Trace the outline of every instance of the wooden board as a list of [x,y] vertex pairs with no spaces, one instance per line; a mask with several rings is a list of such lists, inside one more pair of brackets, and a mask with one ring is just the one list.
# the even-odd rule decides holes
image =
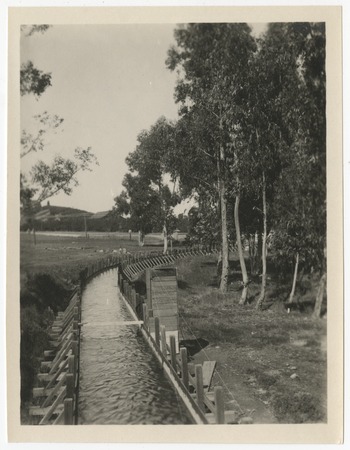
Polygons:
[[216,361],[204,361],[202,371],[203,369],[203,387],[209,390],[216,365]]

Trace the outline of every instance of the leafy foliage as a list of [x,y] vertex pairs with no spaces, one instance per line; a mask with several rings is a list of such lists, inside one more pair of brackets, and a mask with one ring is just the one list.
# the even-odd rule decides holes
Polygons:
[[26,94],[32,94],[37,97],[40,97],[44,92],[48,86],[51,86],[51,73],[45,73],[35,67],[32,61],[28,61],[22,64],[20,70],[20,92],[22,96]]
[[123,181],[124,190],[115,199],[115,208],[118,213],[130,216],[132,228],[139,230],[144,234],[157,230],[163,230],[166,234],[172,232],[175,228],[175,218],[172,210],[180,200],[176,192],[171,192],[165,178],[168,173],[168,155],[173,143],[173,125],[162,116],[148,131],[144,130],[138,135],[138,144],[134,152],[130,153],[126,160],[131,172],[126,174]]
[[53,130],[55,133],[62,123],[63,123],[64,119],[56,115],[51,115],[46,111],[42,112],[44,113],[34,116],[34,118],[40,127],[35,135],[26,131],[27,130],[22,130],[21,139],[21,152],[20,156],[21,158],[25,157],[28,153],[42,151],[45,145],[45,136],[47,132]]

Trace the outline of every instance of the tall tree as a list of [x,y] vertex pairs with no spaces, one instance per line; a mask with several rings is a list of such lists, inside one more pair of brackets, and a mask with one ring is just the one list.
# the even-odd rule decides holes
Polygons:
[[[214,176],[220,214],[222,257],[222,272],[220,284],[220,289],[224,292],[228,290],[229,254],[227,200],[228,162],[227,145],[230,141],[229,131],[235,122],[239,122],[239,112],[241,105],[241,91],[250,55],[255,49],[255,43],[250,33],[250,28],[245,24],[191,24],[178,27],[175,31],[177,46],[170,49],[168,53],[167,65],[170,70],[178,69],[179,77],[175,93],[175,100],[181,104],[181,116],[191,115],[192,121],[195,125],[193,136],[196,150],[194,159],[204,161],[196,168],[205,166],[208,161],[210,168],[200,174],[200,178],[204,179],[208,175],[208,180],[204,180],[212,190]],[[206,141],[200,136],[207,136]],[[197,168],[194,174],[199,173]]]
[[[294,67],[293,82],[290,76],[283,94],[284,116],[283,133],[289,135],[287,151],[282,154],[282,170],[280,179],[277,185],[277,193],[273,207],[275,217],[273,226],[276,231],[275,245],[281,258],[295,260],[294,278],[293,285],[294,287],[299,262],[302,262],[304,269],[318,271],[320,275],[320,286],[318,300],[322,301],[325,279],[326,213],[326,102],[325,91],[326,87],[325,64],[325,28],[323,23],[294,23],[292,24],[275,24],[271,31],[278,34],[282,53],[288,53],[293,60],[293,65],[289,62],[288,67]],[[316,300],[315,310],[318,316],[320,309]]]
[[167,165],[167,154],[172,146],[173,132],[173,125],[162,116],[149,130],[142,131],[138,137],[138,144],[134,152],[130,153],[126,160],[131,173],[126,175],[123,184],[126,189],[116,200],[117,210],[130,214],[133,221],[143,235],[155,228],[161,227],[164,240],[164,254],[168,248],[168,236],[173,231],[175,224],[173,209],[179,201],[177,194],[169,188],[169,181],[175,182],[175,180],[169,180]]

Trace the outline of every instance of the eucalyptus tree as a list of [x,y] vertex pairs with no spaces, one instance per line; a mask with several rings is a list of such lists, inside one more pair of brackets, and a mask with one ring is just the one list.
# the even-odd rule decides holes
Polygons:
[[[275,237],[286,233],[284,215],[274,213],[276,206],[281,202],[283,189],[288,191],[288,183],[293,180],[287,176],[288,168],[293,168],[297,184],[298,176],[293,166],[300,167],[301,160],[296,150],[307,134],[303,118],[303,95],[305,94],[303,86],[303,75],[304,63],[302,49],[302,45],[306,37],[306,24],[282,24],[277,23],[269,25],[268,29],[264,36],[258,40],[258,50],[252,59],[252,69],[249,74],[248,83],[250,87],[249,92],[248,111],[242,129],[245,135],[245,139],[249,144],[249,150],[246,154],[246,165],[247,173],[246,178],[250,178],[250,183],[244,184],[249,191],[260,198],[263,228],[262,237],[262,277],[261,290],[256,307],[261,308],[265,298],[267,274],[267,238],[269,231],[273,229]],[[297,252],[289,247],[293,253],[290,257],[296,257]],[[288,196],[282,200],[288,204]]]
[[173,144],[173,124],[162,117],[148,130],[144,130],[139,134],[136,149],[128,155],[126,161],[129,167],[130,173],[125,176],[123,184],[126,189],[122,194],[122,198],[117,197],[116,202],[117,207],[128,204],[130,217],[137,226],[142,234],[148,233],[151,229],[161,227],[164,239],[164,254],[168,250],[168,236],[173,230],[175,223],[173,209],[180,200],[175,190],[171,191],[169,184],[175,186],[176,180],[169,177],[167,156]]
[[[320,276],[320,283],[315,304],[315,316],[319,316],[326,279],[326,258],[325,254],[326,242],[326,85],[325,62],[325,27],[323,23],[300,23],[289,25],[288,33],[293,39],[293,47],[298,63],[299,92],[294,115],[296,124],[293,143],[289,153],[286,157],[287,161],[283,172],[285,180],[285,185],[290,187],[279,192],[279,200],[276,205],[285,225],[285,230],[289,236],[286,242],[293,246],[296,263],[301,260],[304,270],[319,272]],[[292,206],[288,212],[283,206],[287,200]],[[288,255],[288,250],[282,246],[283,254]],[[295,267],[294,274],[298,273]]]
[[114,199],[115,203],[114,209],[116,213],[130,218],[131,228],[139,231],[140,240],[139,244],[143,245],[145,235],[155,230],[159,224],[160,208],[159,197],[157,191],[151,187],[147,180],[137,175],[133,175],[128,173],[124,176],[123,183],[124,190]]
[[[325,279],[324,253],[326,233],[326,126],[325,103],[325,35],[324,24],[302,23],[293,23],[279,24],[271,24],[261,44],[257,59],[258,70],[254,71],[255,76],[262,77],[259,90],[252,98],[252,104],[258,108],[254,116],[253,133],[254,148],[256,149],[258,177],[261,183],[264,215],[264,238],[267,233],[267,212],[270,211],[270,226],[274,231],[273,245],[280,255],[295,261],[294,273],[290,299],[293,298],[299,262],[303,262],[303,267],[321,271],[320,286],[318,298],[322,298]],[[263,273],[261,294],[257,303],[258,308],[263,304],[266,282],[266,262],[265,238],[263,249]]]
[[207,185],[210,190],[216,189],[218,209],[220,213],[222,257],[222,271],[220,288],[223,292],[227,291],[229,267],[228,217],[227,213],[228,180],[231,176],[229,161],[232,152],[228,146],[231,142],[230,130],[240,122],[241,110],[243,102],[242,91],[251,53],[255,51],[255,42],[250,33],[251,31],[247,24],[207,24],[180,25],[175,31],[176,47],[172,47],[168,53],[167,65],[170,70],[177,70],[179,75],[174,97],[181,106],[180,113],[183,118],[190,115],[195,131],[191,136],[193,153],[188,156],[194,169],[192,177],[187,177],[191,182],[192,188],[196,190],[195,179],[200,178],[201,186]]

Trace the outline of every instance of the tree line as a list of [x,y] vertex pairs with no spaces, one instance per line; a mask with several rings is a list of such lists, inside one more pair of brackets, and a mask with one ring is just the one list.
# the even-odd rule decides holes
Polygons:
[[129,169],[123,180],[124,191],[115,199],[115,209],[133,219],[135,227],[144,234],[161,224],[164,235],[164,251],[167,251],[167,236],[174,226],[174,207],[184,199],[192,197],[197,203],[190,213],[191,230],[188,238],[205,245],[220,244],[222,265],[220,291],[228,291],[229,249],[234,244],[238,252],[242,276],[241,305],[247,302],[250,281],[244,255],[244,242],[249,244],[250,272],[261,274],[261,288],[256,307],[261,309],[266,296],[268,250],[281,269],[294,263],[294,274],[290,298],[292,302],[298,272],[318,273],[320,282],[315,305],[315,315],[319,316],[326,280],[326,114],[325,23],[270,23],[265,33],[258,38],[253,36],[251,28],[246,23],[196,24],[178,25],[174,32],[176,44],[169,49],[166,61],[167,68],[178,73],[174,96],[179,108],[179,119],[173,122],[161,116],[150,128],[139,133],[136,149],[126,158]]

